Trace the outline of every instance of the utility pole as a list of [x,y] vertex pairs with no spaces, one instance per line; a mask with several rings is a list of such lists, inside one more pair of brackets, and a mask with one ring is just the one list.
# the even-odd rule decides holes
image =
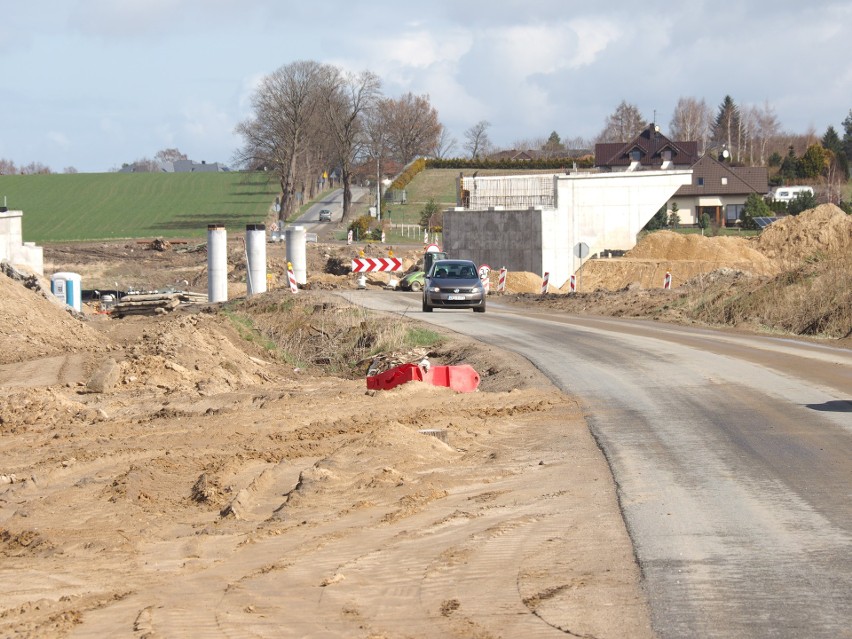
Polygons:
[[381,185],[380,162],[380,156],[381,155],[377,154],[377,202],[376,207],[377,217],[377,221],[381,221]]

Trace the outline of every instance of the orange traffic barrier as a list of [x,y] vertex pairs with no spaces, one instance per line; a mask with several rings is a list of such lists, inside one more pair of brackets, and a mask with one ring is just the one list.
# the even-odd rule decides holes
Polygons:
[[449,387],[457,392],[472,392],[477,390],[480,380],[478,373],[470,365],[448,366],[431,366],[427,368],[414,364],[404,364],[367,378],[367,388],[373,390],[388,390],[405,383],[412,381],[422,381],[433,385]]

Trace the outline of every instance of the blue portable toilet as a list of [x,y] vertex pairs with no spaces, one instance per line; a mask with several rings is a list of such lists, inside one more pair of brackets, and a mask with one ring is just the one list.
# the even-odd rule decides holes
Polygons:
[[81,313],[81,277],[79,274],[70,272],[57,272],[51,278],[51,290],[53,294],[63,302]]

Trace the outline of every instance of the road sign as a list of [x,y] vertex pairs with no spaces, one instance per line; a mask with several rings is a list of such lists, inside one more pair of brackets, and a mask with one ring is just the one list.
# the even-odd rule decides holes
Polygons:
[[578,258],[582,259],[588,256],[590,249],[589,245],[584,242],[580,242],[575,246],[574,253]]
[[489,278],[490,270],[491,272],[491,267],[486,264],[482,264],[479,268],[479,276],[481,280],[485,280]]
[[440,252],[440,247],[436,244],[435,243],[431,243],[426,247],[424,252]]
[[356,258],[352,260],[352,272],[358,273],[363,272],[388,271],[402,271],[402,263],[400,259],[391,257],[389,258]]

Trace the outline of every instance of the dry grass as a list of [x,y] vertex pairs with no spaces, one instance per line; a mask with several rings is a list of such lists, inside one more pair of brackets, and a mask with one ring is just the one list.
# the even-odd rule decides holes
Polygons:
[[704,323],[751,327],[797,335],[840,339],[852,336],[852,254],[846,253],[829,257],[817,254],[805,263],[771,278],[741,278],[731,275],[727,281],[717,281],[705,287],[696,287],[695,292],[682,298],[685,314]]
[[365,309],[331,298],[314,295],[293,296],[288,292],[267,294],[261,299],[248,299],[229,306],[232,321],[241,327],[241,333],[247,338],[247,330],[276,356],[296,367],[306,371],[351,378],[364,375],[363,363],[376,355],[403,357],[406,352],[436,345],[441,341],[439,335],[402,319],[390,322],[371,313]]

